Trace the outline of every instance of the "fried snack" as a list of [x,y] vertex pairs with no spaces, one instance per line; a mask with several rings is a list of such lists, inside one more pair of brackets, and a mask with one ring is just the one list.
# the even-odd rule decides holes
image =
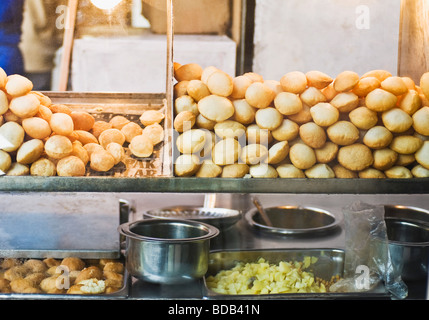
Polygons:
[[122,161],[125,155],[125,152],[124,147],[115,142],[110,142],[106,147],[106,151],[110,153],[113,156],[115,165]]
[[429,141],[425,141],[422,146],[423,147],[419,148],[415,154],[416,161],[425,168],[428,169],[429,169]]
[[151,156],[153,153],[153,145],[151,140],[147,137],[143,135],[139,135],[134,137],[131,141],[129,145],[129,148],[132,154],[137,157],[141,157],[143,158]]
[[7,80],[4,86],[5,90],[7,94],[13,97],[16,97],[23,96],[29,93],[33,88],[33,83],[27,78],[21,75],[17,74],[12,74],[7,77]]
[[25,95],[16,97],[10,101],[9,108],[14,114],[20,118],[27,118],[35,116],[38,112],[40,104],[40,102],[34,94],[29,93]]
[[231,98],[236,99],[244,99],[247,88],[251,85],[253,81],[250,78],[243,75],[241,75],[233,78],[232,82],[233,84],[233,89],[231,94]]
[[31,137],[35,139],[40,139],[42,140],[50,136],[52,132],[51,128],[48,122],[48,121],[45,120],[39,117],[31,117],[22,120],[22,126],[26,134]]
[[420,82],[420,88],[422,92],[426,98],[427,99],[429,99],[429,72],[425,72],[421,77]]
[[[198,101],[204,96],[208,96],[210,94],[216,95],[224,97],[227,97],[231,95],[233,91],[233,80],[231,76],[221,70],[217,70],[208,77],[206,82],[206,86],[209,92],[201,97]],[[189,84],[188,86],[188,93],[189,91]],[[192,96],[191,94],[188,95]]]
[[61,135],[53,135],[46,140],[44,147],[46,154],[50,157],[54,159],[60,159],[70,155],[71,154],[73,150],[73,146],[71,141],[66,137]]
[[253,72],[247,72],[243,74],[245,75],[244,76],[248,78],[253,82],[264,82],[263,76],[257,73]]
[[398,107],[407,113],[407,114],[412,115],[418,110],[419,110],[422,105],[422,100],[418,92],[414,90],[409,90],[406,94],[401,97],[400,98]]
[[377,88],[369,93],[366,97],[365,100],[365,104],[367,108],[376,112],[383,112],[391,109],[396,106],[397,101],[397,97],[393,94],[380,88]]
[[358,172],[358,174],[359,178],[376,179],[381,179],[386,178],[386,176],[382,171],[372,168],[368,168],[366,169]]
[[102,131],[104,131],[112,128],[112,124],[108,122],[101,120],[96,120],[90,132],[97,140]]
[[276,178],[278,177],[278,173],[276,169],[272,166],[268,164],[262,163],[259,164],[251,165],[249,169],[249,174],[254,178]]
[[3,68],[0,67],[0,89],[4,89],[5,86],[8,79],[7,80],[7,75]]
[[51,160],[42,157],[37,160],[31,164],[30,169],[30,174],[34,176],[55,176],[56,174],[56,164],[54,164]]
[[183,81],[188,80],[188,81],[196,79],[201,79],[203,71],[203,68],[198,64],[194,63],[190,63],[188,64],[182,65],[175,70],[174,71],[174,76],[177,81]]
[[8,269],[13,267],[22,265],[22,263],[19,259],[13,258],[5,258],[1,260],[0,264],[0,268],[3,269]]
[[289,157],[291,161],[292,164],[299,169],[305,170],[310,168],[314,165],[316,164],[316,158],[315,153],[313,149],[307,145],[302,143],[297,143],[293,145],[292,145],[289,152]]
[[234,138],[239,139],[246,134],[246,127],[240,123],[236,121],[232,120],[225,120],[225,121],[217,123],[214,127],[214,131],[216,135],[222,139],[227,138]]
[[241,151],[240,158],[243,162],[249,165],[253,165],[261,163],[268,157],[268,149],[266,146],[259,144],[248,144],[243,147]]
[[97,143],[98,145],[98,139],[90,132],[82,130],[75,130],[74,132],[73,130],[73,135],[75,135],[77,140],[81,142],[84,146],[89,143]]
[[395,165],[403,166],[407,166],[414,163],[416,161],[415,156],[415,154],[398,154],[398,157],[396,162]]
[[142,134],[143,132],[143,128],[138,125],[138,124],[134,122],[130,122],[123,126],[121,130],[125,137],[125,141],[129,143],[135,136],[138,136]]
[[429,136],[429,106],[425,106],[420,109],[414,113],[412,117],[414,130],[418,133],[425,136]]
[[327,127],[333,124],[338,121],[339,117],[339,109],[338,109],[331,104],[326,102],[322,102],[317,104],[310,108],[310,112],[313,120],[316,124],[322,127]]
[[328,75],[322,72],[315,70],[311,71],[310,71],[305,74],[307,79],[308,86],[311,86],[316,88],[320,90],[326,87],[333,82],[333,78],[332,78]]
[[199,157],[194,154],[183,154],[179,156],[178,156],[175,162],[174,171],[175,169],[175,174],[180,177],[186,177],[194,175],[198,170],[201,164],[200,161]]
[[277,166],[277,168],[276,169],[280,178],[304,178],[306,177],[304,173],[301,169],[296,168],[294,165],[290,164],[284,164]]
[[283,117],[281,113],[275,108],[271,107],[267,107],[263,109],[258,109],[255,114],[255,121],[258,126],[262,129],[270,130],[271,131],[276,129],[281,125],[283,121]]
[[245,176],[245,175],[249,173],[249,167],[247,164],[239,163],[234,163],[236,164],[227,165],[223,167],[223,170],[221,176],[223,178],[241,178]]
[[196,117],[194,113],[185,110],[185,111],[180,112],[174,119],[174,121],[173,125],[176,131],[181,133],[192,128],[195,125],[196,121]]
[[125,135],[119,130],[121,129],[113,128],[112,129],[108,129],[102,132],[99,137],[98,140],[100,144],[104,149],[110,142],[115,142],[121,145],[123,145],[126,139]]
[[354,171],[359,171],[364,170],[371,166],[373,162],[373,156],[370,148],[363,144],[355,143],[355,144],[344,146],[340,148],[338,152],[337,159],[340,164],[347,169]]
[[301,94],[306,89],[308,82],[307,78],[305,74],[299,71],[291,71],[282,76],[280,80],[280,83],[284,91],[293,93],[297,94]]
[[233,119],[238,122],[239,122],[244,125],[246,125],[250,124],[254,121],[255,117],[256,109],[249,105],[249,103],[244,99],[239,99],[233,101],[234,110]]
[[43,153],[44,149],[44,144],[42,140],[36,139],[32,139],[25,142],[21,145],[17,151],[16,157],[16,161],[22,164],[30,164],[39,159]]
[[10,154],[2,150],[0,150],[0,171],[4,173],[5,172],[9,169],[12,163],[12,160]]
[[288,119],[284,119],[279,127],[272,131],[271,133],[274,139],[278,141],[283,141],[287,140],[290,141],[294,139],[298,136],[299,132],[299,125],[296,123]]
[[155,123],[160,123],[164,120],[165,116],[166,115],[162,112],[157,110],[148,110],[144,112],[143,112],[141,116],[139,118],[140,122],[145,126],[148,126]]
[[77,284],[84,280],[92,279],[94,278],[100,280],[103,278],[103,271],[99,268],[96,266],[89,266],[80,271],[79,275],[76,277],[75,282]]
[[396,166],[384,171],[384,172],[387,178],[391,178],[408,179],[413,177],[412,173],[411,172],[408,168],[401,166]]
[[177,98],[184,95],[187,95],[187,87],[190,81],[186,80],[178,82],[173,86],[173,94],[174,98]]
[[393,138],[393,134],[386,128],[383,126],[375,126],[368,130],[365,134],[363,138],[363,143],[369,147],[373,149],[382,149],[386,147],[391,143]]
[[62,158],[58,161],[56,169],[58,177],[59,176],[84,176],[86,171],[85,165],[83,161],[79,158],[75,156],[67,156]]
[[177,98],[176,98],[174,107],[175,109],[175,114],[177,114],[181,112],[182,111],[190,111],[194,113],[197,116],[199,113],[198,105],[193,98],[188,95],[184,95]]
[[358,83],[360,79],[358,74],[355,72],[346,70],[338,74],[333,83],[333,85],[334,89],[338,92],[346,92],[352,90]]
[[29,269],[26,267],[22,265],[16,265],[18,266],[13,266],[5,271],[4,274],[4,279],[11,281],[21,278],[25,278],[26,274],[27,276],[29,272]]
[[15,279],[10,282],[10,287],[12,291],[12,292],[19,293],[41,293],[41,290],[34,286],[32,282],[33,281],[27,280],[29,279],[17,278],[19,279]]
[[55,267],[59,266],[61,263],[62,262],[58,260],[53,258],[44,258],[46,259],[42,260],[48,268]]
[[196,119],[196,124],[198,128],[203,129],[209,130],[213,130],[216,123],[215,121],[210,120],[206,118],[201,114],[198,114],[197,118]]
[[328,163],[332,161],[336,158],[338,151],[338,145],[330,141],[326,141],[326,143],[320,148],[318,148],[314,149],[314,150],[316,157],[317,163]]
[[389,147],[393,150],[400,154],[411,154],[415,153],[421,148],[423,144],[422,140],[416,137],[409,135],[401,135],[403,136],[398,136],[394,137]]
[[384,126],[392,132],[397,133],[401,133],[407,131],[413,124],[413,118],[407,113],[401,109],[396,107],[382,113],[381,118]]
[[259,109],[263,109],[269,106],[273,101],[275,97],[275,93],[270,87],[265,84],[261,82],[253,82],[247,89],[245,94],[245,98],[249,105],[255,108]]
[[197,177],[205,177],[203,178],[218,177],[222,172],[222,167],[218,165],[214,164],[212,160],[207,159],[202,162],[202,163],[195,175]]
[[145,136],[150,139],[152,143],[154,146],[162,142],[164,138],[164,131],[163,127],[159,124],[158,123],[154,123],[145,127],[142,132],[142,135]]
[[241,153],[241,149],[240,143],[235,139],[231,138],[227,138],[220,141],[215,144],[212,151],[212,159],[215,164],[220,165],[227,165],[235,163],[238,159]]
[[356,86],[353,88],[352,92],[358,96],[359,98],[363,98],[372,91],[380,87],[381,83],[376,77],[365,77],[360,79]]
[[374,77],[378,79],[380,82],[380,83],[386,79],[387,78],[392,76],[393,75],[389,72],[385,70],[379,69],[376,69],[369,71],[362,75],[362,78],[370,77]]
[[378,115],[376,111],[371,110],[364,106],[356,108],[349,113],[349,118],[352,123],[358,128],[363,130],[367,130],[375,126],[378,122]]
[[1,115],[7,112],[9,108],[9,103],[8,98],[6,94],[6,93],[1,90],[0,91],[0,115]]
[[89,158],[93,152],[101,150],[105,150],[102,146],[97,143],[90,142],[92,143],[88,143],[84,145],[83,146],[86,151],[87,151],[88,155]]
[[273,91],[275,94],[275,96],[280,93],[284,91],[283,90],[279,81],[275,80],[264,80],[263,83],[273,90]]
[[320,90],[315,88],[316,87],[309,87],[303,91],[300,95],[300,99],[301,99],[303,103],[310,107],[322,102],[326,102],[326,98]]
[[4,122],[15,122],[21,125],[22,119],[16,115],[9,109],[6,113],[2,115],[3,121]]
[[275,96],[274,101],[274,105],[277,110],[282,114],[284,115],[288,115],[295,114],[301,111],[303,107],[302,102],[298,95],[293,93],[287,92],[280,92]]
[[355,172],[345,168],[341,165],[339,164],[335,164],[332,168],[336,178],[347,179],[351,179],[359,177],[357,176],[359,175]]
[[234,113],[235,109],[232,103],[228,98],[215,95],[211,95],[201,99],[198,103],[198,110],[204,117],[208,119],[216,122],[220,122],[226,120],[231,117]]
[[178,150],[182,153],[187,154],[197,153],[201,151],[205,147],[206,143],[206,139],[207,137],[205,131],[200,129],[193,129],[183,132],[176,140],[176,146]]
[[359,138],[359,131],[354,124],[348,121],[338,121],[332,125],[327,128],[327,135],[331,141],[338,145],[344,146],[345,145],[350,145],[356,142]]
[[85,149],[79,141],[76,141],[72,143],[73,149],[72,153],[69,155],[74,156],[75,156],[81,159],[85,166],[88,163],[89,159],[88,151]]
[[75,257],[66,257],[61,261],[60,265],[68,268],[68,271],[80,271],[84,269],[85,267],[85,263],[82,259]]
[[5,279],[0,279],[0,293],[11,293],[12,291],[11,287],[10,286],[10,281]]
[[50,109],[52,113],[64,113],[70,115],[71,115],[72,111],[68,106],[61,104],[51,104],[50,106],[49,104],[49,109]]
[[95,123],[95,119],[92,115],[87,112],[83,111],[72,111],[70,115],[73,121],[74,127],[75,130],[79,130],[90,131]]
[[353,93],[351,92],[344,92],[337,94],[330,102],[330,104],[337,108],[341,113],[348,113],[358,107],[359,103],[359,97]]
[[268,157],[265,161],[269,164],[277,164],[284,160],[287,156],[289,152],[290,148],[288,141],[281,141],[274,144],[269,148],[268,153]]
[[45,263],[43,261],[36,259],[27,259],[23,264],[24,267],[28,268],[29,272],[32,273],[43,273],[47,271],[47,267]]
[[123,126],[130,122],[131,121],[124,116],[120,115],[117,115],[113,117],[109,120],[110,125],[111,124],[113,129],[121,130]]
[[113,168],[116,162],[116,160],[111,153],[105,150],[99,150],[94,152],[93,152],[90,157],[90,168],[93,170],[100,172],[104,172],[108,171]]
[[313,122],[309,122],[300,126],[299,131],[299,135],[303,142],[309,146],[314,149],[317,148],[321,148],[325,144],[327,137],[324,129],[315,123]]
[[324,96],[325,96],[327,101],[329,101],[333,99],[338,93],[333,87],[333,82],[326,87],[320,90]]
[[383,171],[388,169],[394,166],[398,158],[398,154],[394,151],[388,148],[384,148],[382,149],[374,150],[373,154],[374,160],[374,162],[372,166],[376,169]]
[[411,169],[411,173],[412,173],[414,177],[419,178],[428,178],[429,176],[429,169],[426,168],[419,164],[418,164]]
[[13,162],[6,173],[9,176],[21,176],[28,175],[30,171],[28,165],[22,164],[17,162]]
[[404,94],[408,92],[408,88],[401,77],[396,76],[392,76],[387,78],[381,82],[381,88],[397,96],[403,95]]
[[307,178],[335,178],[335,174],[331,167],[326,164],[315,164],[314,166],[310,168],[305,170],[304,172]]
[[312,121],[312,115],[311,117],[310,107],[306,104],[304,103],[301,111],[295,114],[287,116],[289,120],[296,122],[294,123],[303,124]]

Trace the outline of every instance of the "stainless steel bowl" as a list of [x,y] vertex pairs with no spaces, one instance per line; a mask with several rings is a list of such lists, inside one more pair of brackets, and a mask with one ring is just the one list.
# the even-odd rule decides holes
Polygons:
[[328,211],[317,208],[296,206],[278,206],[265,208],[265,211],[273,226],[268,226],[264,221],[256,208],[249,211],[245,214],[245,218],[249,225],[255,228],[266,232],[287,235],[300,235],[330,232],[337,227],[341,221]]
[[412,207],[387,205],[385,208],[385,219],[389,250],[396,275],[401,275],[403,280],[407,281],[420,280],[426,278],[428,273],[429,253],[429,211],[420,208]]
[[119,226],[118,231],[125,237],[126,243],[125,257],[127,269],[132,276],[142,280],[156,283],[169,284],[174,284],[181,283],[203,277],[207,270],[208,266],[208,258],[210,247],[210,239],[218,235],[219,231],[216,227],[201,222],[175,219],[171,220],[163,219],[144,219],[138,221],[126,223]]

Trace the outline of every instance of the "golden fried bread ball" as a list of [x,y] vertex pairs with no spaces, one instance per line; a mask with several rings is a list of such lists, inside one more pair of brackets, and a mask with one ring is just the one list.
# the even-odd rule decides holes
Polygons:
[[180,177],[184,177],[193,176],[198,170],[201,164],[200,161],[199,157],[194,154],[183,154],[179,156],[178,156],[175,162],[174,169],[176,175]]
[[89,157],[90,157],[93,152],[101,150],[104,150],[104,148],[100,145],[97,143],[88,143],[83,146],[87,152]]
[[375,77],[364,77],[366,78],[361,78],[357,84],[353,89],[352,92],[361,98],[365,97],[367,94],[376,89],[380,87],[381,84],[379,80]]
[[351,145],[359,139],[359,130],[351,122],[347,121],[338,121],[332,125],[327,128],[327,135],[331,141],[338,145]]
[[[233,91],[233,78],[225,72],[219,70],[212,73],[208,78],[206,82],[206,86],[209,92],[209,93],[220,96],[227,97],[231,95]],[[203,94],[197,102],[198,101],[205,96],[207,96],[210,94]],[[189,91],[189,86],[191,83],[188,86],[188,93]],[[191,94],[188,95],[192,96]]]
[[56,133],[57,134],[66,136],[71,135],[74,130],[74,125],[72,117],[70,115],[63,113],[53,113],[51,117],[50,124],[52,131]]
[[22,164],[17,162],[13,162],[6,173],[9,176],[21,176],[28,175],[30,171],[28,165]]
[[174,98],[177,98],[184,95],[187,95],[187,87],[190,81],[186,80],[178,82],[173,86],[173,94]]
[[233,105],[235,110],[233,115],[233,119],[236,121],[240,122],[242,124],[246,125],[250,124],[254,122],[256,110],[244,99],[233,100]]
[[404,94],[408,92],[408,88],[402,78],[397,76],[392,76],[387,78],[381,82],[381,88],[397,96],[403,95]]
[[131,141],[129,145],[129,149],[134,156],[143,158],[151,156],[153,153],[153,147],[154,147],[152,142],[147,136],[141,135],[139,135],[134,137]]
[[412,164],[416,161],[415,154],[398,154],[398,157],[396,162],[395,165],[403,166],[407,166]]
[[393,150],[400,154],[411,154],[415,153],[421,148],[423,144],[422,140],[416,137],[409,135],[400,135],[402,136],[398,136],[394,137],[389,147]]
[[[89,143],[98,143],[98,139],[90,132],[82,130],[75,130],[74,132],[73,130],[73,135],[75,135],[77,140],[81,142],[83,146]],[[111,130],[115,130],[113,129],[108,129]],[[105,135],[104,138],[106,139]]]
[[180,113],[182,111],[189,111],[193,112],[196,116],[198,115],[200,111],[199,111],[197,102],[191,97],[188,95],[183,95],[175,99],[174,107],[175,113],[176,115]]
[[91,278],[99,279],[99,280],[103,278],[103,271],[99,268],[96,266],[89,266],[80,271],[80,272],[75,281],[76,284],[79,283],[84,280],[93,279]]
[[304,172],[307,178],[335,178],[335,174],[331,167],[329,165],[325,164],[315,164],[314,166],[310,168],[305,170]]
[[279,81],[275,80],[264,80],[263,83],[269,87],[274,91],[275,95],[275,96],[280,93],[284,91],[283,90]]
[[7,112],[9,108],[9,103],[8,98],[6,94],[6,93],[1,90],[0,91],[0,115],[1,115]]
[[280,92],[275,96],[274,101],[274,105],[277,110],[282,114],[284,115],[288,115],[295,114],[301,111],[303,107],[302,102],[298,95],[288,92]]
[[120,115],[117,115],[113,117],[109,120],[109,122],[112,126],[112,128],[120,130],[125,125],[131,121],[124,116]]
[[299,71],[291,71],[282,76],[280,80],[280,83],[284,91],[293,93],[298,94],[300,94],[306,89],[308,82],[307,78],[305,74]]
[[184,132],[176,139],[176,146],[178,150],[182,153],[190,154],[199,152],[203,149],[206,144],[206,140],[207,136],[204,130],[198,129],[192,129]]
[[17,74],[12,74],[7,77],[7,81],[4,87],[7,94],[13,97],[16,97],[23,96],[29,93],[33,88],[33,83],[27,78],[21,75]]
[[68,268],[68,271],[80,271],[84,269],[85,267],[85,263],[82,259],[75,257],[66,257],[61,261],[60,265]]
[[216,122],[220,122],[229,119],[233,115],[235,110],[233,104],[228,98],[220,96],[214,95],[209,96],[205,97],[198,102],[198,107],[199,113],[201,113],[204,117],[208,119]]
[[398,158],[398,154],[394,151],[389,148],[384,148],[382,149],[378,149],[373,151],[374,162],[372,166],[376,169],[383,171],[388,169],[394,166]]
[[244,76],[248,78],[253,82],[264,82],[263,76],[257,73],[253,72],[247,72],[243,74],[245,75]]
[[214,164],[212,160],[207,159],[202,162],[202,163],[198,170],[195,174],[196,177],[205,177],[203,178],[218,177],[222,172],[222,167],[218,165]]
[[3,269],[8,269],[13,267],[22,265],[22,261],[20,259],[12,258],[5,258],[0,261],[0,268]]
[[283,120],[284,119],[282,114],[275,108],[271,107],[269,107],[262,109],[258,109],[255,114],[255,121],[258,126],[262,129],[270,130],[271,131],[276,129],[282,124]]
[[326,87],[333,82],[334,79],[332,78],[328,75],[320,71],[314,70],[310,71],[305,74],[307,79],[308,85],[314,87],[318,89],[322,89]]
[[61,263],[62,262],[58,260],[53,258],[46,258],[42,260],[48,268],[55,266],[55,267],[60,265]]
[[248,144],[243,147],[241,151],[240,158],[244,164],[245,163],[251,165],[257,164],[263,162],[268,156],[268,149],[266,146],[259,144]]
[[9,169],[12,163],[12,159],[10,155],[6,152],[2,150],[0,150],[0,173],[4,173],[5,172]]
[[312,148],[321,148],[325,144],[327,137],[324,129],[315,123],[313,122],[309,122],[300,126],[299,131],[299,135],[303,142]]
[[247,127],[246,132],[246,136],[248,143],[260,143],[258,144],[268,145],[273,139],[273,137],[270,130],[260,128],[257,124],[252,124]]
[[95,122],[95,120],[94,116],[93,116],[87,112],[83,111],[72,111],[70,115],[73,121],[74,127],[75,130],[79,130],[90,131],[92,128]]
[[246,127],[242,124],[236,121],[232,120],[225,120],[225,121],[217,123],[214,127],[214,131],[216,135],[222,139],[227,138],[234,138],[239,139],[246,134]]
[[98,140],[101,146],[106,147],[109,143],[114,142],[119,143],[117,144],[123,145],[126,139],[124,134],[119,130],[121,129],[111,128],[113,129],[108,129],[102,132],[99,137]]
[[70,115],[71,115],[72,111],[67,105],[61,104],[51,104],[49,107],[52,113],[64,113]]
[[30,284],[34,287],[38,287],[43,279],[47,277],[46,276],[45,272],[35,272],[37,273],[32,273],[27,275],[24,279],[30,282]]
[[360,129],[367,130],[375,126],[378,122],[378,115],[376,111],[371,110],[364,106],[362,106],[352,110],[349,114],[349,118],[352,123],[358,128]]
[[0,128],[0,136],[2,136],[8,143],[8,145],[4,146],[2,146],[2,150],[6,151],[7,152],[11,152],[15,151],[20,147],[24,140],[25,132],[21,125],[15,122],[5,122]]
[[162,112],[158,110],[148,110],[143,112],[139,119],[141,123],[145,126],[147,126],[156,123],[160,123],[164,120],[165,116],[166,115]]
[[3,68],[0,67],[0,89],[4,89],[5,86],[8,79],[7,80],[7,75]]
[[358,83],[360,79],[358,74],[355,72],[346,70],[338,74],[333,83],[333,85],[334,89],[338,92],[346,92],[352,90]]
[[388,129],[383,126],[377,126],[370,128],[365,134],[363,138],[363,143],[369,147],[373,149],[381,149],[387,147],[392,142],[393,136],[393,135]]
[[290,120],[296,122],[294,123],[303,124],[312,121],[312,118],[310,110],[310,106],[304,103],[303,106],[302,110],[295,114],[289,115],[286,117]]
[[419,178],[428,178],[429,176],[429,169],[426,168],[421,165],[415,165],[411,170],[412,173],[414,177]]
[[276,169],[280,178],[304,178],[306,177],[303,171],[300,169],[291,164],[284,164],[277,166],[277,168]]
[[249,105],[253,107],[258,109],[262,109],[268,107],[273,101],[275,97],[275,92],[267,85],[261,82],[253,82],[247,89],[245,94],[245,98]]
[[406,112],[399,108],[393,108],[389,110],[382,113],[381,118],[384,126],[392,132],[397,133],[401,133],[407,131],[413,124],[413,118]]
[[315,153],[313,149],[307,145],[303,143],[297,143],[293,145],[292,145],[289,152],[289,157],[291,161],[292,164],[299,169],[305,170],[310,168],[314,165],[316,164],[316,158]]
[[86,168],[84,162],[79,158],[75,156],[67,156],[62,158],[58,161],[56,171],[57,169],[57,175],[60,176],[84,176],[86,171]]
[[9,108],[14,114],[20,118],[27,118],[35,116],[38,112],[39,110],[40,102],[34,94],[29,93],[23,96],[21,96],[14,98],[10,101]]
[[423,74],[420,79],[420,88],[422,92],[427,99],[429,99],[429,72],[427,72]]
[[365,100],[365,106],[371,110],[378,112],[383,112],[391,109],[396,106],[397,100],[398,100],[396,96],[390,92],[387,91],[380,88],[377,88],[369,93],[366,97]]
[[73,149],[72,153],[69,155],[74,156],[75,156],[81,159],[85,166],[88,163],[89,159],[88,151],[85,149],[79,141],[76,141],[72,143]]
[[48,122],[48,121],[45,120],[39,117],[31,117],[22,120],[22,126],[26,134],[35,139],[40,139],[42,140],[50,136],[52,132],[51,128]]
[[351,179],[359,177],[357,176],[359,175],[355,172],[345,168],[339,164],[335,164],[332,168],[336,178],[345,179]]
[[287,140],[290,141],[294,139],[298,136],[299,132],[299,125],[296,123],[288,119],[284,119],[279,127],[272,131],[271,133],[274,138],[275,139],[279,141],[283,141]]
[[416,161],[421,165],[427,169],[429,169],[429,141],[425,141],[422,146],[422,147],[417,150],[415,154]]
[[418,110],[419,110],[422,105],[422,100],[418,92],[414,90],[409,90],[406,94],[401,97],[400,98],[398,107],[407,113],[407,114],[412,115]]
[[408,179],[413,177],[412,173],[411,172],[408,168],[401,166],[395,166],[393,167],[388,169],[384,171],[385,174],[387,178],[392,178],[397,179],[395,178],[402,179]]
[[33,284],[30,280],[19,278],[20,279],[15,279],[10,282],[10,285],[12,292],[19,293],[41,293],[41,290],[33,286]]
[[71,154],[73,150],[73,146],[71,141],[66,137],[61,135],[56,135],[49,137],[46,141],[44,147],[46,154],[50,157],[54,159],[60,159],[67,156]]
[[425,106],[420,109],[414,113],[412,117],[414,130],[418,133],[425,136],[429,136],[429,106]]
[[216,123],[215,121],[210,120],[206,118],[201,114],[197,114],[199,115],[196,118],[196,126],[201,129],[212,130],[213,130]]
[[359,179],[360,178],[366,179],[364,178],[371,179],[382,179],[386,178],[386,175],[381,171],[377,169],[371,167],[364,170],[358,172]]
[[241,178],[245,176],[245,175],[249,173],[249,167],[247,164],[241,163],[237,163],[233,164],[224,166],[222,172],[221,177],[224,178]]
[[316,155],[316,159],[318,163],[328,163],[332,161],[336,158],[338,151],[338,145],[330,141],[326,141],[326,143],[320,148],[318,148],[314,149],[315,155]]
[[262,163],[261,164],[257,164],[249,166],[249,174],[254,178],[276,178],[278,177],[278,173],[276,169],[272,166],[268,164]]
[[16,157],[16,161],[22,164],[30,164],[39,159],[43,153],[44,151],[44,144],[42,140],[36,139],[32,139],[25,142],[21,145],[17,151]]
[[12,281],[16,279],[23,278],[28,274],[30,270],[26,267],[22,265],[16,265],[18,266],[14,266],[8,269],[4,272],[4,279],[11,281]]
[[115,161],[114,162],[115,165],[122,161],[125,155],[125,152],[124,147],[115,142],[111,142],[113,143],[109,143],[106,147],[106,151],[110,153],[113,157]]
[[0,293],[11,293],[12,291],[10,285],[10,281],[5,279],[0,279]]
[[241,152],[241,148],[240,144],[236,139],[232,138],[227,138],[218,142],[217,142],[213,148],[212,153],[212,159],[215,164],[220,165],[226,165],[235,163],[239,159]]
[[203,69],[199,64],[195,63],[188,63],[190,64],[186,64],[182,65],[175,70],[174,71],[174,76],[177,81],[181,81],[188,80],[188,81],[196,79],[201,79],[202,73],[203,73]]
[[49,159],[42,157],[37,160],[31,164],[30,169],[30,174],[34,176],[55,176],[56,174],[56,164]]
[[353,110],[358,107],[359,103],[359,99],[358,96],[351,92],[344,92],[336,95],[330,102],[330,104],[337,108],[341,113],[347,113]]
[[27,259],[23,264],[23,266],[28,268],[30,273],[42,273],[46,271],[47,271],[47,267],[45,263],[43,261],[36,259]]
[[39,108],[38,113],[34,116],[41,118],[49,123],[52,115],[53,114],[51,110],[47,107],[43,105],[40,105]]
[[194,126],[196,122],[196,118],[195,114],[189,111],[181,111],[174,119],[173,126],[177,132],[183,132],[190,129]]
[[43,292],[53,294],[62,294],[66,292],[66,290],[60,287],[64,284],[61,283],[61,278],[58,277],[58,275],[54,275],[46,278],[41,281],[39,286]]
[[360,171],[366,169],[372,165],[373,161],[373,156],[370,148],[363,144],[357,143],[350,145],[344,146],[339,149],[337,157],[339,163],[344,167],[350,170],[355,171]]
[[324,88],[320,90],[325,97],[326,97],[326,101],[330,101],[339,93],[333,88],[333,84],[331,82],[331,84]]
[[363,74],[361,78],[372,77],[373,77],[377,78],[380,82],[380,83],[386,79],[387,78],[392,76],[393,75],[389,72],[385,70],[381,69],[376,69],[368,71],[364,74]]
[[338,109],[331,104],[326,102],[322,103],[319,103],[310,108],[310,112],[313,120],[316,124],[322,127],[327,127],[333,124],[338,121],[339,117],[339,109]]
[[154,123],[145,127],[142,132],[142,135],[148,137],[152,142],[154,146],[160,143],[164,140],[164,131],[163,127],[159,124],[158,123]]
[[100,150],[92,153],[90,157],[90,168],[95,171],[104,172],[108,171],[113,168],[116,162],[116,160],[111,153],[105,150]]
[[110,129],[112,128],[112,124],[108,122],[101,120],[96,120],[90,132],[97,140],[99,136],[104,130]]
[[303,103],[310,107],[322,102],[326,102],[326,96],[318,89],[314,87],[309,87],[303,91],[300,95],[300,99],[301,99]]
[[268,157],[265,161],[269,164],[277,164],[284,160],[287,156],[289,152],[290,148],[288,141],[281,141],[274,144],[269,148],[268,153]]

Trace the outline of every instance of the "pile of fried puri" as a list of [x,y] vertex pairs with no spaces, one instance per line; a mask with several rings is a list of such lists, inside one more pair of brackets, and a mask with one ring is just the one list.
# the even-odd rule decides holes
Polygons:
[[106,294],[115,292],[121,289],[124,284],[124,265],[120,260],[104,259],[85,260],[75,257],[67,257],[61,260],[51,258],[47,258],[42,260],[36,259],[24,259],[6,258],[0,260],[0,293],[30,293],[53,294]]
[[429,73],[424,73],[418,85],[409,77],[394,76],[385,70],[373,70],[361,76],[352,71],[343,71],[334,78],[319,71],[302,72],[296,71],[286,73],[280,80],[265,80],[261,75],[251,72],[233,77],[213,66],[203,68],[196,63],[183,64],[175,63],[174,108],[174,127],[178,135],[175,143],[180,154],[175,161],[175,176],[184,176],[238,178],[242,177],[265,178],[398,178],[429,177]]
[[143,158],[151,156],[155,145],[161,142],[164,136],[164,130],[161,124],[164,118],[164,113],[156,110],[145,110],[139,119],[140,123],[133,122],[122,115],[113,116],[109,121],[96,120],[93,115],[85,111],[78,111],[62,104],[53,104],[50,98],[40,92],[33,91],[33,83],[27,78],[21,75],[8,75],[0,67],[0,144],[0,174],[4,173],[13,176],[30,174],[36,176],[86,176],[88,164],[91,169],[97,172],[105,172],[110,170],[124,159],[124,147],[126,143],[133,156]]

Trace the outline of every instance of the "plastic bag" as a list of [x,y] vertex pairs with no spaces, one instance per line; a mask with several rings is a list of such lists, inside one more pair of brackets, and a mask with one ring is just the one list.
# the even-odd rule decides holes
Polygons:
[[330,291],[341,292],[361,292],[371,290],[383,283],[387,291],[391,293],[393,298],[402,299],[406,298],[408,294],[408,288],[402,280],[400,274],[395,274],[389,251],[385,220],[384,219],[384,206],[375,206],[360,202],[356,202],[347,207],[343,208],[345,227],[345,246],[344,277],[336,283],[330,287]]

